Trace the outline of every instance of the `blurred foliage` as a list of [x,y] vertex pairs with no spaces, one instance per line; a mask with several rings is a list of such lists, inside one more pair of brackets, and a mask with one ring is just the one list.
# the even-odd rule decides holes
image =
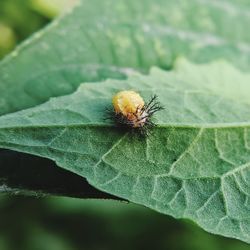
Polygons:
[[32,8],[42,15],[47,16],[45,17],[51,18],[55,17],[59,13],[65,10],[66,10],[76,3],[77,0],[30,0]]
[[0,3],[0,59],[9,52],[19,43],[37,30],[38,30],[48,23],[51,19],[62,11],[67,8],[75,2],[75,0],[1,0]]
[[48,198],[12,197],[0,196],[0,250],[81,250],[85,249],[90,250],[128,250],[164,249],[179,250],[218,250],[225,248],[228,250],[248,250],[250,246],[239,241],[208,234],[189,222],[179,221],[137,205],[129,204],[122,202],[107,200],[84,200],[69,198],[52,197]]
[[0,0],[0,27],[4,27],[4,30],[0,28],[1,32],[0,33],[0,57],[2,57],[12,49],[13,49],[15,45],[27,37],[31,34],[45,25],[49,20],[48,18],[38,13],[32,9],[31,0]]
[[[224,248],[228,250],[245,250],[250,249],[249,245],[239,241],[209,234],[205,232],[192,223],[184,221],[177,221],[169,217],[139,206],[116,201],[105,200],[85,200],[55,197],[43,198],[36,198],[17,196],[8,196],[0,195],[0,250],[84,250],[129,249],[144,250],[148,249],[195,250],[218,250]],[[19,43],[28,36],[48,23],[57,14],[74,2],[69,0],[0,0],[0,58],[9,52]]]
[[16,42],[16,38],[14,33],[12,29],[8,26],[1,22],[0,23],[0,59],[3,56],[8,52],[14,47]]

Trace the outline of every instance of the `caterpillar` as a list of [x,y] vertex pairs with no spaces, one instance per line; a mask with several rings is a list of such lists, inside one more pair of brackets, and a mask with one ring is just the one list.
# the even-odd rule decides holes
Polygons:
[[152,96],[150,100],[145,103],[143,99],[140,94],[134,91],[130,90],[124,90],[126,91],[121,91],[114,95],[112,100],[113,108],[108,110],[109,115],[108,118],[113,120],[118,126],[138,133],[143,136],[149,135],[151,129],[156,125],[153,121],[153,115],[157,112],[164,109],[164,108],[157,99],[159,98],[156,95]]

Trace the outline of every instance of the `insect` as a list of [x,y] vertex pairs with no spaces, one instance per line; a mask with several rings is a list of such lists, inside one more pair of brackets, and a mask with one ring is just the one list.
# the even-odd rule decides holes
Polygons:
[[109,119],[111,119],[120,127],[131,130],[137,132],[141,135],[145,136],[150,133],[150,129],[154,127],[155,123],[151,120],[153,116],[156,112],[164,109],[162,105],[157,101],[157,97],[155,94],[146,104],[140,94],[134,91],[130,90],[125,91],[121,91],[114,95],[112,101],[113,105],[113,109],[109,110]]

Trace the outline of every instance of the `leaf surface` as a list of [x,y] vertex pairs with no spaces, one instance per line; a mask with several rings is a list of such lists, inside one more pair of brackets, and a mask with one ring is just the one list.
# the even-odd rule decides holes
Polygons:
[[[89,183],[98,189],[178,218],[187,218],[191,219],[210,232],[240,239],[249,243],[250,239],[250,116],[249,108],[250,104],[250,75],[242,73],[224,61],[198,66],[181,59],[177,63],[174,71],[166,72],[154,67],[148,76],[136,74],[123,81],[109,80],[101,84],[85,83],[72,95],[55,98],[40,106],[0,117],[0,147],[20,151],[52,159],[61,167],[86,178]],[[110,106],[113,94],[123,89],[133,89],[139,91],[146,101],[153,94],[157,94],[159,99],[166,109],[156,114],[155,119],[157,125],[151,137],[143,139],[121,131],[103,119],[106,107]]]

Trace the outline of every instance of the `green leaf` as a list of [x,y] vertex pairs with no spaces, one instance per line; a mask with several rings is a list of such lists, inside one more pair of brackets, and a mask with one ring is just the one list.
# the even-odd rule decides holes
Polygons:
[[57,19],[47,28],[37,33],[30,39],[25,42],[0,64],[0,91],[1,95],[0,108],[0,114],[5,114],[33,106],[47,101],[50,97],[64,95],[72,92],[83,82],[99,81],[108,78],[124,78],[132,71],[137,70],[145,72],[152,66],[158,66],[165,69],[171,68],[176,56],[183,55],[196,62],[207,62],[216,58],[224,58],[240,68],[250,70],[250,36],[248,31],[250,18],[250,7],[249,2],[231,0],[227,2],[204,0],[158,0],[156,5],[156,0],[94,0],[90,1],[81,0],[79,5],[71,12]]
[[[34,108],[0,117],[0,147],[33,154],[54,160],[59,166],[86,178],[89,183],[98,189],[146,206],[178,218],[189,218],[209,232],[239,239],[250,243],[250,114],[249,110],[250,102],[250,75],[242,73],[225,62],[218,62],[200,66],[191,64],[184,60],[178,60],[174,71],[166,72],[154,67],[148,76],[136,74],[123,81],[109,80],[101,84],[85,83],[72,95],[55,98],[44,104]],[[156,126],[151,137],[143,139],[121,131],[103,120],[105,109],[111,102],[112,95],[121,89],[134,89],[140,92],[145,99],[156,93],[167,110],[156,113]]]

